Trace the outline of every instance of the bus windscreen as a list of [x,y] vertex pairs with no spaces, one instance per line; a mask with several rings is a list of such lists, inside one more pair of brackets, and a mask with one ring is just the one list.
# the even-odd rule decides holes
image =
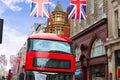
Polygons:
[[43,52],[52,52],[61,53],[72,54],[72,51],[71,44],[68,42],[61,41],[49,40],[35,39],[29,39],[29,46],[28,51],[32,51]]

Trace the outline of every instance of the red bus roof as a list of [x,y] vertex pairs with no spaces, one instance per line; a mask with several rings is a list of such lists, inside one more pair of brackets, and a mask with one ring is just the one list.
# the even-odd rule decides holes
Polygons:
[[73,41],[69,38],[58,34],[48,33],[41,33],[39,34],[33,34],[28,37],[29,40],[29,38],[33,38],[40,39],[38,38],[43,39],[56,40],[64,41],[71,42]]

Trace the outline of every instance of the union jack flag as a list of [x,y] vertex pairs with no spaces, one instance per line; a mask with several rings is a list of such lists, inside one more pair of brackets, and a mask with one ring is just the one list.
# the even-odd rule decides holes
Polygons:
[[5,59],[5,55],[1,55],[0,58],[0,62],[5,66],[7,66],[7,60]]
[[10,61],[11,65],[15,66],[16,64],[16,59],[15,55],[10,55]]
[[70,12],[68,18],[68,19],[72,18],[73,19],[78,19],[85,20],[87,16],[86,13],[86,0],[70,0]]
[[16,74],[18,71],[19,65],[19,61],[17,60],[16,59],[16,63],[17,64],[13,65],[13,72],[12,70],[13,74]]
[[49,17],[49,13],[47,9],[48,9],[49,5],[49,0],[32,0],[32,6],[30,16],[39,17]]

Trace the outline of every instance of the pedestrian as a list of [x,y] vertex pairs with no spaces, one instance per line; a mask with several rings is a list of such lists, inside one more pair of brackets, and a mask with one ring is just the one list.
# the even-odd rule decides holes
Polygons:
[[24,74],[25,76],[24,71],[24,65],[22,68],[22,71],[19,76],[19,80],[24,80]]
[[7,80],[11,80],[12,76],[11,68],[10,70],[9,68],[8,77],[7,75]]

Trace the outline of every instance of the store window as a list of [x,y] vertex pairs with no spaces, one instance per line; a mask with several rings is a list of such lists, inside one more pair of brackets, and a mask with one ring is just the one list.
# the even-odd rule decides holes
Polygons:
[[91,66],[91,70],[90,68],[91,72],[91,80],[105,80],[105,65],[103,64],[97,64],[99,65],[95,65]]
[[103,43],[100,39],[96,39],[94,43],[93,44],[91,52],[91,57],[95,57],[100,56],[105,54],[105,48]]
[[116,71],[117,73],[116,72],[117,76],[117,80],[119,80],[120,78],[120,50],[116,50],[115,53],[115,61]]
[[79,47],[78,47],[75,49],[76,61],[80,61],[79,60],[81,54],[81,51]]

